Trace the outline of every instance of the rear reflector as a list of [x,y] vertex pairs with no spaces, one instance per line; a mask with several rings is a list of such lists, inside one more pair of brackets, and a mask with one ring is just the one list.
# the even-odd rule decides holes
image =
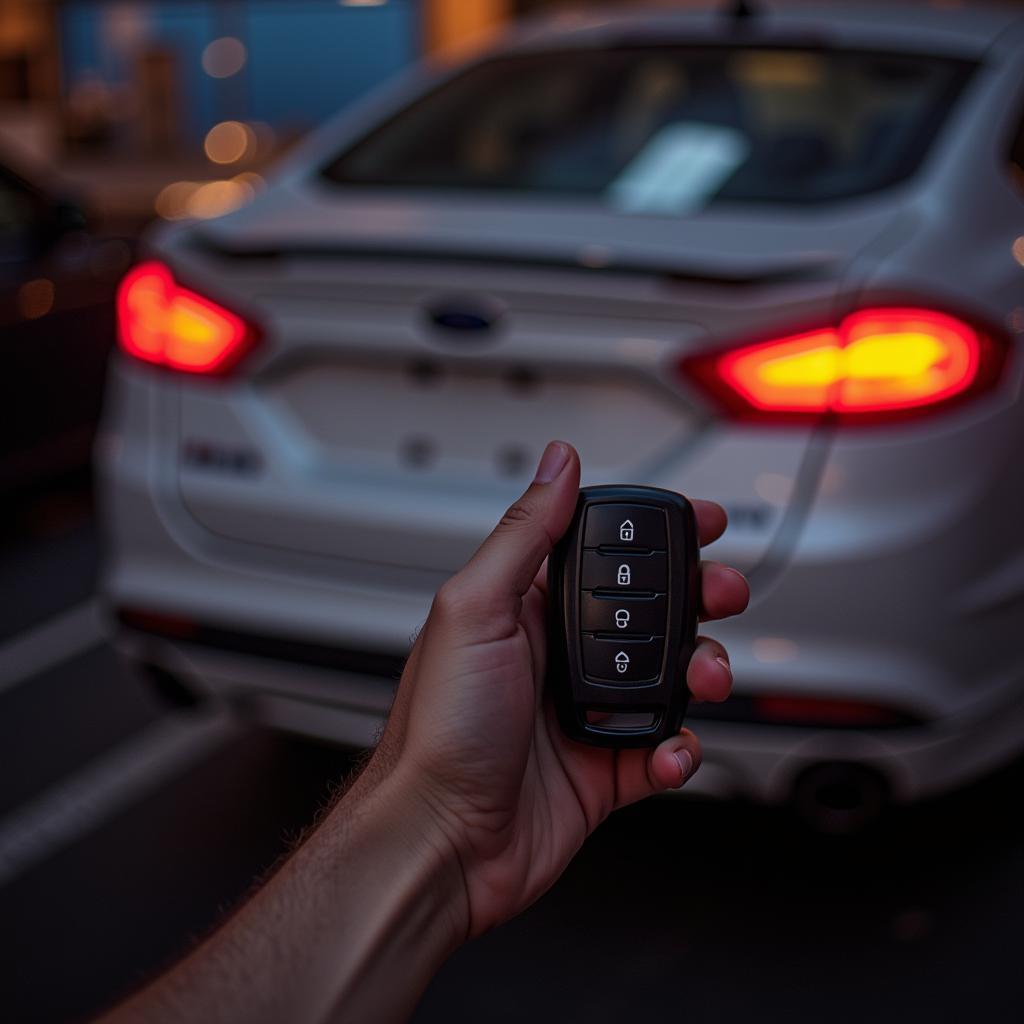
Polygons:
[[906,718],[897,710],[873,703],[849,700],[800,696],[757,696],[753,698],[756,719],[768,723],[822,727],[845,727],[849,728],[882,727],[906,724]]
[[194,620],[186,616],[148,610],[122,608],[117,611],[118,620],[124,625],[139,630],[177,639],[186,639],[196,636],[200,628]]
[[931,407],[974,391],[996,379],[1002,354],[992,341],[964,322],[946,314],[915,308],[874,308],[848,315],[839,325],[685,360],[684,369],[736,416],[764,419],[798,419],[829,414],[848,419],[878,419]]
[[125,351],[139,359],[176,370],[201,374],[221,374],[234,365],[252,346],[256,337],[254,330],[236,314],[176,283],[168,267],[152,260],[134,267],[121,282],[117,302],[119,341]]
[[927,724],[923,718],[905,708],[867,701],[782,693],[753,695],[734,692],[724,703],[691,702],[687,714],[689,718],[730,723],[821,729],[883,729],[921,726]]

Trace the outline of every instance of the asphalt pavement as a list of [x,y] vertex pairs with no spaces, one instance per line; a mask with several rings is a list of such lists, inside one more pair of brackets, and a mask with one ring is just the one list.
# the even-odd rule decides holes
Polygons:
[[[438,975],[415,1016],[417,1024],[500,1022],[636,1022],[647,1019],[705,1022],[1014,1022],[1024,1021],[1024,813],[1024,762],[969,789],[931,804],[889,812],[876,826],[853,838],[813,835],[782,810],[664,798],[619,812],[597,831],[556,886],[523,916],[457,952]],[[0,748],[4,770],[0,775],[0,1021],[84,1020],[177,957],[220,919],[291,846],[353,764],[347,752],[274,733],[213,708],[171,709],[114,654],[94,593],[100,550],[87,485],[76,479],[5,506],[0,547]]]

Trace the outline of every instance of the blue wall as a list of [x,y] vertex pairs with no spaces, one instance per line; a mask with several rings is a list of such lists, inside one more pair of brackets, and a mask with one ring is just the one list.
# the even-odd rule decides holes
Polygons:
[[[200,140],[212,124],[226,118],[266,121],[276,127],[306,127],[319,122],[416,58],[421,50],[416,0],[392,0],[379,7],[344,7],[335,0],[241,0],[231,3],[160,0],[130,4],[105,0],[73,0],[60,8],[65,84],[69,88],[85,74],[95,72],[110,84],[130,84],[135,53],[144,46],[167,46],[176,53],[184,131],[189,139]],[[248,63],[235,77],[215,80],[204,73],[200,58],[207,43],[221,35],[238,35],[248,48]]]

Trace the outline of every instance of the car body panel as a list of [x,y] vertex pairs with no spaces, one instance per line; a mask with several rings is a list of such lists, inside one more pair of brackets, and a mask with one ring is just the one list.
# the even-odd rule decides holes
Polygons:
[[[713,627],[730,649],[738,699],[799,698],[865,703],[902,714],[898,728],[822,728],[714,719],[715,708],[698,710],[707,753],[703,790],[779,801],[792,792],[802,772],[823,762],[847,762],[881,773],[896,799],[915,799],[968,780],[1020,751],[1024,669],[1015,641],[1024,593],[1024,558],[1019,532],[1024,494],[1014,462],[1022,429],[1024,278],[1013,250],[1024,212],[1024,195],[1009,173],[1007,153],[1024,111],[1024,22],[1014,12],[959,11],[941,17],[888,7],[764,14],[733,27],[720,15],[594,16],[526,28],[499,46],[533,52],[650,39],[800,45],[948,55],[981,62],[914,176],[878,193],[807,207],[724,203],[680,217],[615,213],[595,203],[335,186],[318,174],[332,154],[450,72],[420,68],[303,142],[257,202],[211,224],[167,226],[152,235],[149,249],[181,279],[257,324],[263,338],[235,376],[192,380],[118,358],[100,451],[110,544],[104,589],[113,607],[184,619],[184,636],[136,625],[120,636],[126,650],[280,725],[358,745],[370,742],[389,704],[398,668],[438,586],[462,563],[525,485],[545,440],[560,435],[581,448],[586,483],[648,483],[725,503],[732,523],[707,554],[749,573],[754,597],[745,616]],[[729,419],[679,368],[680,358],[835,323],[852,310],[896,304],[924,306],[962,318],[989,337],[1005,358],[992,390],[958,406],[884,425],[754,424]],[[448,313],[488,322],[478,331],[445,328]],[[390,657],[371,671],[345,659],[354,652]],[[327,648],[341,653],[334,672],[313,664]],[[308,659],[283,660],[293,640],[306,644]],[[254,656],[278,639],[281,655]]]

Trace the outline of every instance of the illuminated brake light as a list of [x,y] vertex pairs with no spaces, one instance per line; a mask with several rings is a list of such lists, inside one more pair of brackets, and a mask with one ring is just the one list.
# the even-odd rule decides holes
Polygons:
[[117,306],[120,344],[125,351],[139,359],[180,371],[211,374],[222,373],[237,362],[255,341],[255,333],[249,325],[234,313],[176,283],[169,269],[161,263],[151,261],[136,266],[123,279],[119,288]]
[[978,389],[978,384],[994,378],[1000,356],[989,339],[964,322],[945,314],[914,308],[882,308],[865,310],[846,316],[836,328],[825,328],[684,361],[684,368],[737,415],[761,418],[796,418],[832,414],[853,420],[929,407]]

